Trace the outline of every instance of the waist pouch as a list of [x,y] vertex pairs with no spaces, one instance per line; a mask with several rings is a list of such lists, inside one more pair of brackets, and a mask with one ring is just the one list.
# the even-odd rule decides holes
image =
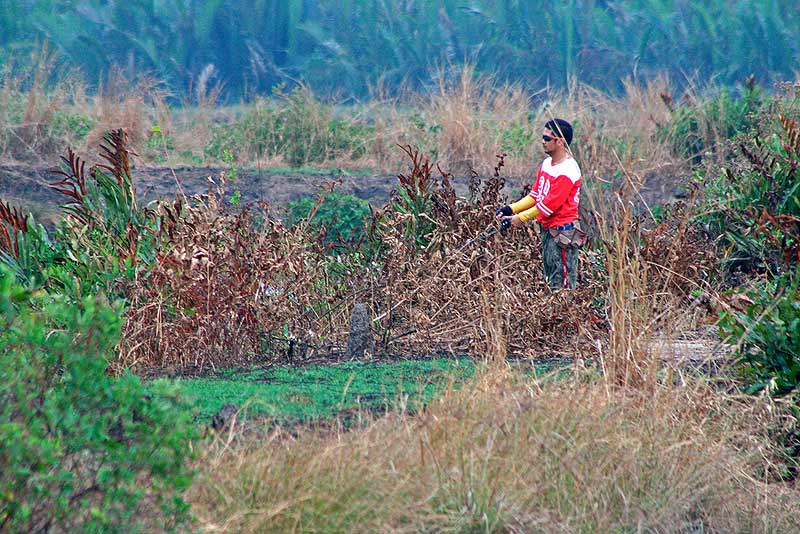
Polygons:
[[559,246],[564,249],[574,248],[576,249],[582,247],[586,240],[586,233],[581,229],[578,221],[575,221],[572,228],[560,230],[556,228],[552,228],[548,229],[551,236]]

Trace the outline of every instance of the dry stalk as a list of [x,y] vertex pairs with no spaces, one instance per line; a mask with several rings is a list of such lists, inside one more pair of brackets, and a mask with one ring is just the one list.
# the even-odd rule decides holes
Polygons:
[[[590,343],[587,336],[577,340],[579,329],[593,334],[602,330],[602,320],[589,307],[599,287],[594,281],[580,290],[563,294],[553,293],[546,286],[540,272],[539,235],[531,230],[497,234],[464,249],[463,244],[496,225],[494,210],[506,201],[500,195],[503,182],[498,163],[496,175],[483,181],[475,175],[470,188],[472,193],[469,199],[457,199],[447,174],[420,194],[427,195],[434,209],[424,215],[433,223],[425,248],[411,246],[407,237],[409,213],[397,211],[397,204],[389,205],[381,221],[380,232],[388,258],[374,284],[381,289],[376,307],[381,318],[391,317],[392,327],[403,332],[414,331],[395,346],[386,349],[426,353],[439,351],[468,352],[479,358],[500,359],[500,353],[512,352],[522,356],[565,355],[564,347],[571,348]],[[424,158],[416,157],[413,175],[420,174],[424,183],[433,183],[430,165],[423,165]]]
[[532,387],[530,381],[507,371],[490,370],[458,390],[451,390],[414,417],[395,412],[364,427],[345,433],[336,424],[320,429],[270,430],[264,442],[232,442],[225,435],[207,451],[199,466],[205,473],[191,489],[190,500],[204,530],[216,532],[314,530],[350,532],[442,531],[541,532],[698,531],[733,532],[757,530],[796,531],[800,500],[794,489],[763,483],[756,474],[764,465],[764,424],[748,411],[700,383],[683,389],[661,389],[653,393],[606,394],[602,384],[559,381]]

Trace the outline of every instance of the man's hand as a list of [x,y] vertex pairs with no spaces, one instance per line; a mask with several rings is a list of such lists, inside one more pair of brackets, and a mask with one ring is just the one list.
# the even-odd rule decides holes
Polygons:
[[524,223],[517,214],[511,217],[502,217],[501,224],[501,230],[504,231],[508,230],[511,227],[520,227],[524,225]]
[[509,204],[504,206],[496,210],[496,216],[499,217],[504,216],[509,217],[513,215],[513,211]]

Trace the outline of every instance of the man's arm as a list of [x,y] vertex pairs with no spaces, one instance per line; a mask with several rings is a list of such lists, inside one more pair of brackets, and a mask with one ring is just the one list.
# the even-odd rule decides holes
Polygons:
[[503,210],[499,210],[498,215],[510,216],[512,214],[516,214],[511,219],[511,225],[516,226],[520,226],[526,222],[538,216],[541,212],[536,206],[536,202],[534,198],[527,194],[526,196],[507,207],[511,209]]
[[523,212],[534,206],[535,206],[535,199],[529,195],[526,196],[514,203],[510,205],[513,213],[516,214]]

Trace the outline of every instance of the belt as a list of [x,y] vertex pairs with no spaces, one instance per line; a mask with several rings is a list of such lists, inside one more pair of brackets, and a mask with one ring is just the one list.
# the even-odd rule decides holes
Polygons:
[[558,226],[554,227],[555,229],[560,231],[563,230],[569,230],[574,228],[574,223],[570,223],[562,226]]

